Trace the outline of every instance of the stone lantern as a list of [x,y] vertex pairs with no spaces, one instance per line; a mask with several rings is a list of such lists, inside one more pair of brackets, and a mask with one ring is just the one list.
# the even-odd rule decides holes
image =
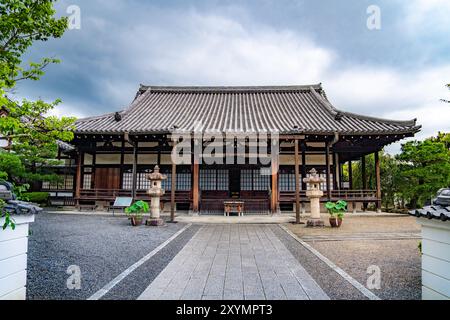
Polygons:
[[310,186],[306,192],[306,196],[310,199],[310,204],[311,216],[307,223],[307,227],[314,227],[318,226],[323,227],[325,221],[321,220],[320,211],[320,199],[323,195],[323,191],[321,191],[320,186],[321,183],[325,182],[325,179],[317,175],[317,171],[313,168],[310,172],[310,177],[305,178],[302,180]]
[[147,225],[156,226],[164,225],[164,221],[160,217],[160,197],[165,194],[165,190],[161,188],[162,181],[167,179],[167,176],[160,173],[159,165],[156,165],[152,173],[150,173],[147,177],[151,182],[151,187],[148,191],[148,193],[151,198],[150,213],[151,213],[150,218],[146,222]]

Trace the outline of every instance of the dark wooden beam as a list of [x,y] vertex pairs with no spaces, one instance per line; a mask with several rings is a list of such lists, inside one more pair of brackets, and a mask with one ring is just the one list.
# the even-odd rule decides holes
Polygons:
[[303,180],[305,178],[306,178],[307,171],[306,168],[306,144],[304,141],[301,146],[302,148],[302,169],[301,173],[302,177],[302,190],[306,190],[307,189],[307,185],[306,184]]
[[299,142],[296,138],[294,143],[295,145],[295,201],[296,223],[300,225],[300,184],[299,163]]
[[271,204],[272,214],[277,213],[278,205],[278,163],[276,159],[273,159],[271,165],[271,183],[272,189],[271,200]]
[[348,161],[348,166],[349,182],[349,189],[352,190],[353,186],[353,176],[352,165],[352,161],[350,161],[352,160]]
[[192,197],[193,197],[192,209],[195,213],[199,212],[199,202],[200,198],[199,181],[199,156],[195,151],[195,143],[200,143],[197,141],[192,140],[192,144],[191,149],[193,153],[192,156],[192,175],[193,193]]
[[138,141],[134,142],[133,153],[133,160],[132,179],[132,193],[133,201],[136,197],[137,183],[137,171],[138,153]]
[[193,167],[193,173],[192,177],[193,181],[193,208],[192,206],[193,212],[199,212],[199,164],[198,162],[194,162]]
[[[361,159],[361,170],[362,184],[362,188],[363,190],[367,190],[367,184],[366,167],[366,159],[364,154]],[[363,210],[365,211],[367,208],[367,203],[363,203]]]
[[79,205],[79,203],[81,192],[81,187],[82,165],[83,159],[84,157],[82,152],[78,153],[77,161],[76,174],[76,183],[75,194],[75,198],[77,202],[77,205]]
[[329,143],[327,143],[326,152],[325,151],[326,163],[326,179],[327,197],[329,201],[331,198],[330,174],[330,170],[329,151]]
[[333,174],[332,172],[333,180],[333,187],[335,190],[339,189],[338,182],[338,176],[337,172],[339,171],[338,167],[339,165],[336,158],[336,153],[334,152],[332,153],[333,169]]
[[120,175],[119,179],[120,181],[119,183],[120,185],[121,190],[123,186],[123,182],[124,166],[125,155],[124,152],[125,144],[125,140],[122,140],[121,156],[120,161]]
[[175,161],[172,160],[171,180],[171,216],[170,220],[171,222],[175,222],[175,202],[176,182],[176,165]]
[[375,152],[374,157],[375,155],[375,164],[376,184],[376,189],[377,201],[376,203],[377,211],[381,211],[381,174],[380,165],[379,152]]

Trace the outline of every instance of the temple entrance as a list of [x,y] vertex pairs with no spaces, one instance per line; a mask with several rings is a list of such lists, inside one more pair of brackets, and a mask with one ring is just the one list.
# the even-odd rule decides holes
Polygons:
[[230,197],[234,199],[239,199],[240,197],[241,186],[240,185],[241,180],[240,179],[240,169],[234,168],[233,168],[229,170],[229,185]]

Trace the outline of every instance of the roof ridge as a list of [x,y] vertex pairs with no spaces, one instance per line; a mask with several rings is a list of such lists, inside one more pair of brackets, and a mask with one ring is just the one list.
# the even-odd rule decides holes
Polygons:
[[384,123],[396,125],[401,126],[412,127],[416,126],[417,118],[416,118],[409,120],[394,120],[377,117],[372,116],[368,116],[354,113],[345,111],[338,111],[340,114],[359,119],[363,120],[380,122],[384,122]]
[[334,107],[329,101],[324,98],[315,90],[314,91],[312,87],[311,90],[316,98],[331,112],[333,116],[340,116],[344,115],[362,120],[381,122],[394,125],[412,127],[416,126],[417,118],[410,120],[397,120],[385,119],[380,117],[368,116],[350,112],[340,110]]
[[310,92],[314,94],[313,95],[327,111],[331,113],[332,116],[336,116],[339,112],[335,107],[330,104],[332,103],[330,103],[319,94],[314,87],[310,87]]
[[125,111],[123,110],[119,110],[121,111],[117,111],[103,114],[95,116],[86,117],[82,118],[76,120],[77,124],[79,122],[85,122],[94,120],[104,118],[110,116],[112,116],[117,112],[121,113]]
[[171,92],[218,92],[222,93],[227,92],[254,92],[277,91],[308,91],[312,87],[316,90],[322,90],[321,84],[303,85],[294,85],[272,86],[150,86],[141,84],[138,93],[148,91]]

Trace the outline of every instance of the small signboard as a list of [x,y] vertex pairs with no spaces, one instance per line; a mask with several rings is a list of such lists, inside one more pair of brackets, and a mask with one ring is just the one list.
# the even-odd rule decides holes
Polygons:
[[117,197],[116,196],[115,201],[112,207],[113,214],[114,216],[115,210],[116,209],[123,209],[128,207],[131,206],[133,199],[132,197]]
[[114,202],[113,207],[123,208],[131,206],[133,198],[131,197],[116,197]]

